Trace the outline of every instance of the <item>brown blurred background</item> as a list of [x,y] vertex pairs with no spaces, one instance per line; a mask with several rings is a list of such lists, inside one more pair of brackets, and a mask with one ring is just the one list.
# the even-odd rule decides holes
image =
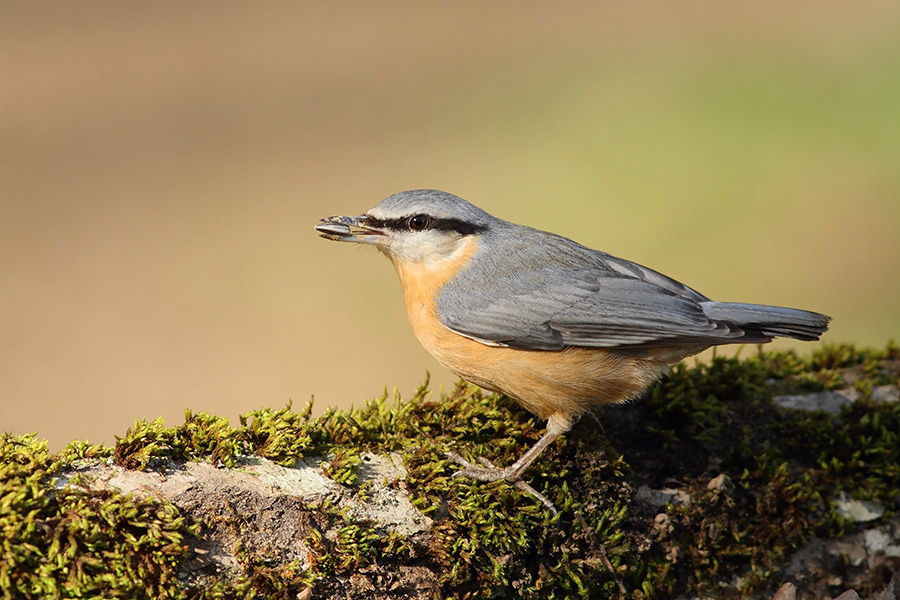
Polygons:
[[498,216],[560,233],[672,275],[716,299],[773,303],[825,311],[836,318],[827,339],[880,346],[900,333],[900,5],[893,1],[783,3],[771,1],[753,3],[661,2],[602,5],[593,2],[347,3],[303,2],[5,3],[0,17],[0,430],[41,433],[57,449],[72,439],[111,442],[137,418],[163,417],[177,425],[186,406],[231,417],[262,406],[302,405],[313,394],[318,406],[348,406],[395,387],[408,396],[430,369],[436,386],[455,380],[419,347],[407,325],[396,278],[389,263],[374,252],[320,240],[311,229],[320,216],[363,213],[383,197],[406,188],[435,187],[459,194]]

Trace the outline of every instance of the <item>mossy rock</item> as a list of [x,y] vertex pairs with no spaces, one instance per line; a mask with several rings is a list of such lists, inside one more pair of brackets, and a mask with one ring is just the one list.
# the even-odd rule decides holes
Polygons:
[[[892,344],[880,351],[824,345],[806,359],[792,352],[759,352],[743,359],[715,358],[708,364],[680,365],[636,402],[596,410],[602,427],[587,419],[543,454],[527,475],[530,484],[556,504],[557,516],[513,485],[454,478],[448,450],[507,465],[540,437],[544,425],[506,399],[464,384],[437,398],[424,385],[409,400],[378,398],[358,409],[311,418],[310,410],[264,409],[245,414],[237,427],[216,416],[187,412],[184,424],[168,428],[162,421],[138,422],[111,448],[75,442],[54,456],[36,435],[0,438],[0,589],[6,598],[590,598],[769,597],[788,578],[798,584],[800,598],[824,597],[853,586],[865,598],[882,589],[900,565],[900,442],[900,403],[896,400],[900,369],[900,349]],[[799,398],[839,390],[849,400],[832,412],[784,408],[772,398]],[[862,544],[862,560],[834,553],[835,561],[816,561],[810,548],[878,537],[880,546]],[[870,512],[853,513],[854,501]]]

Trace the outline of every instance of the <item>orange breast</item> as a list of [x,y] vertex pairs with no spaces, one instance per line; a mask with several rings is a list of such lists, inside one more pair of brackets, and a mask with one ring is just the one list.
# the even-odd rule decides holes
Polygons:
[[630,400],[667,370],[666,363],[652,358],[627,355],[610,350],[571,347],[561,351],[524,350],[486,345],[452,332],[441,323],[437,311],[436,298],[442,286],[470,261],[477,248],[477,240],[473,237],[450,259],[434,265],[411,264],[393,260],[401,282],[409,321],[416,336],[427,351],[446,367],[463,378],[489,390],[501,392],[515,399],[528,410],[545,419],[553,415],[568,421],[593,405]]

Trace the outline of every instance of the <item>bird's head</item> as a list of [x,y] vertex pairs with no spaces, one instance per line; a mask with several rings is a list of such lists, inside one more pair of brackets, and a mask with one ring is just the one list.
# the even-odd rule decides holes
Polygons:
[[360,216],[339,216],[322,219],[316,229],[322,237],[332,240],[371,244],[389,256],[393,262],[426,266],[442,263],[467,248],[482,235],[489,231],[497,219],[457,196],[436,190],[414,190],[399,193],[386,198],[365,214]]

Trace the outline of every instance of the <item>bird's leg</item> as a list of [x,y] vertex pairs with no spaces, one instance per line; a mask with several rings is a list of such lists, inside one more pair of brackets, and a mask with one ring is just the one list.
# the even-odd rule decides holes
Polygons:
[[[478,480],[491,482],[503,479],[511,483],[523,491],[539,500],[554,516],[558,512],[550,500],[527,483],[522,480],[522,476],[544,450],[560,436],[570,430],[572,426],[572,415],[553,414],[548,419],[547,430],[541,438],[513,464],[505,468],[498,468],[490,461],[482,456],[477,459],[482,466],[478,466],[466,460],[454,452],[447,452],[447,457],[464,468],[453,474],[454,477],[471,477]],[[598,424],[599,420],[593,413],[589,413]]]
[[480,467],[464,459],[458,454],[450,451],[447,456],[454,462],[464,467],[464,468],[454,473],[454,477],[470,477],[482,481],[492,482],[502,479],[514,483],[520,480],[523,474],[539,456],[559,435],[548,430],[534,445],[513,464],[505,468],[490,467]]
[[463,458],[455,452],[449,452],[447,456],[454,462],[462,466],[461,470],[455,473],[453,477],[462,477],[467,476],[482,481],[495,481],[503,479],[512,483],[520,481],[523,474],[546,448],[558,437],[571,429],[572,422],[570,417],[554,414],[548,420],[547,430],[541,438],[523,455],[514,463],[506,468],[486,467],[477,466]]

